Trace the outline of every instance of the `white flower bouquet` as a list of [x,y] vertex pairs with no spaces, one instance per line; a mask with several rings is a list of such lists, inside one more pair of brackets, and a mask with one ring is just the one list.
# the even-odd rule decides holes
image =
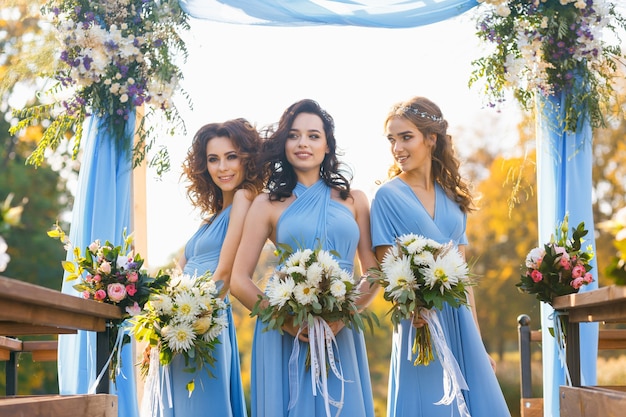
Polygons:
[[[150,360],[142,363],[141,368],[144,375],[157,371],[158,363],[165,366],[169,365],[175,355],[184,355],[186,369],[191,373],[205,369],[211,376],[210,368],[215,362],[212,352],[219,341],[218,336],[228,325],[227,318],[224,313],[227,307],[226,302],[219,297],[219,291],[215,283],[211,278],[211,272],[200,276],[178,273],[174,275],[166,288],[152,295],[146,304],[143,312],[133,318],[132,334],[140,341],[148,341],[150,349]],[[195,388],[193,377],[185,386],[191,395]],[[154,361],[153,355],[158,356],[159,362]]]
[[392,323],[396,326],[404,319],[412,319],[415,313],[421,316],[428,322],[424,326],[416,329],[411,353],[417,356],[413,364],[428,365],[434,358],[429,319],[434,313],[434,309],[442,310],[444,302],[455,308],[467,304],[466,286],[470,285],[468,266],[460,252],[450,243],[445,245],[416,234],[406,234],[397,238],[397,244],[391,248],[384,258],[381,267],[382,271],[370,270],[370,281],[379,283],[384,290],[384,298],[394,305],[390,311]]
[[[347,326],[356,330],[364,330],[364,318],[372,328],[372,315],[367,312],[360,312],[355,304],[359,293],[351,273],[341,268],[336,258],[338,254],[334,252],[320,249],[303,249],[293,252],[288,245],[280,245],[280,266],[269,280],[266,290],[266,295],[259,298],[250,315],[256,316],[267,325],[265,331],[275,329],[283,334],[282,326],[290,319],[299,330],[297,336],[304,334],[308,336],[307,367],[311,373],[313,395],[319,390],[325,401],[327,415],[330,415],[329,402],[341,409],[343,402],[343,388],[341,400],[336,401],[331,399],[328,393],[326,373],[329,369],[343,384],[344,380],[334,334],[328,323],[337,321],[341,321]],[[299,346],[299,339],[295,337],[290,362],[290,408],[295,405],[298,395],[297,382]]]
[[257,315],[267,325],[266,330],[278,329],[281,333],[286,320],[292,320],[295,326],[313,328],[316,317],[328,322],[343,321],[346,326],[363,330],[365,325],[363,319],[367,314],[358,311],[355,302],[359,294],[351,273],[341,268],[336,258],[337,254],[326,250],[303,249],[293,252],[285,245],[281,255],[282,265],[269,280],[266,289],[266,296],[259,299],[252,311],[253,316]]

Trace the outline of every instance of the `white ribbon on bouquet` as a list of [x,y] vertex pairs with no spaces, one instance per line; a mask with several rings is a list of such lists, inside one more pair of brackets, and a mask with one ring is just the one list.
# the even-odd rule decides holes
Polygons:
[[[343,373],[340,361],[336,360],[334,350],[336,347],[338,353],[338,347],[334,333],[326,321],[318,317],[314,317],[313,326],[308,327],[308,334],[310,357],[310,369],[313,395],[317,396],[319,390],[324,400],[326,413],[327,417],[331,417],[330,405],[336,406],[337,410],[336,416],[339,415],[343,406],[344,398],[344,383],[349,381],[344,380]],[[288,409],[292,409],[295,405],[298,399],[299,390],[298,365],[299,352],[300,348],[299,337],[303,330],[302,326],[295,337],[291,355],[289,361],[289,370],[290,400]],[[326,368],[327,363],[335,376],[341,381],[341,397],[339,401],[333,399],[328,392],[328,374]]]
[[[109,367],[114,356],[116,357],[116,369],[112,370],[115,372],[116,379],[120,375],[121,371],[121,355],[125,330],[125,327],[123,323],[118,326],[114,324],[107,323],[107,326],[114,327],[112,326],[117,326],[117,336],[113,346],[109,357],[95,380],[88,388],[88,394],[95,394],[97,387],[104,376],[105,372],[109,371]],[[122,377],[126,378],[125,375],[122,374]]]
[[160,366],[159,352],[158,348],[154,347],[150,350],[149,368],[144,387],[144,394],[140,409],[140,417],[154,417],[164,414],[163,392],[167,393],[167,403],[169,408],[173,408],[173,404],[169,371],[169,365]]
[[447,343],[444,332],[435,309],[420,309],[420,316],[425,320],[426,324],[429,328],[434,349],[440,361],[443,371],[443,396],[435,405],[449,405],[456,399],[458,409],[461,417],[471,417],[471,416],[461,390],[470,390],[456,360]]

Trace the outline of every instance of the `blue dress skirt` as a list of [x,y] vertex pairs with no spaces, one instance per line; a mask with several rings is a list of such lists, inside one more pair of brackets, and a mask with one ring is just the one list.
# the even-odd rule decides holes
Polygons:
[[[395,244],[396,237],[409,233],[418,234],[442,243],[452,241],[459,245],[468,244],[465,232],[466,216],[460,209],[445,193],[439,185],[435,185],[435,215],[431,217],[409,186],[399,178],[394,178],[379,188],[372,203],[371,216],[372,240],[375,247]],[[510,413],[481,339],[471,311],[468,307],[452,308],[446,304],[442,311],[437,312],[448,345],[470,390],[461,391],[471,417],[509,417]],[[388,389],[387,417],[423,416],[428,417],[443,417],[460,416],[456,400],[449,405],[434,405],[443,397],[443,369],[438,358],[426,366],[422,365],[414,366],[412,360],[408,359],[414,333],[410,321],[404,320],[394,334],[392,348]]]
[[[319,393],[315,396],[312,391],[311,374],[305,363],[308,344],[298,341],[300,352],[297,365],[297,378],[289,379],[289,361],[295,339],[286,333],[282,335],[276,330],[264,331],[264,323],[257,321],[254,337],[252,356],[251,400],[253,417],[321,417],[326,415],[324,398]],[[277,226],[277,241],[289,245],[295,250],[302,248],[314,249],[321,244],[322,249],[335,250],[341,255],[339,261],[342,268],[351,271],[359,237],[359,230],[353,215],[346,207],[330,198],[330,188],[321,181],[308,188],[299,183],[293,191],[297,198],[282,214]],[[344,399],[340,416],[353,417],[374,417],[373,404],[369,369],[363,333],[345,327],[336,336],[338,347],[337,358],[341,365],[344,379]],[[333,400],[341,399],[341,381],[328,371],[328,393]],[[331,416],[337,415],[338,408],[330,405]],[[289,409],[290,399],[295,405]]]
[[[169,408],[168,394],[164,385],[161,395],[164,407],[163,417],[192,417],[196,416],[235,417],[246,417],[247,413],[241,377],[239,353],[231,308],[229,303],[227,313],[228,327],[219,336],[219,342],[214,351],[216,362],[210,369],[214,377],[210,377],[205,369],[193,374],[186,371],[183,355],[175,355],[169,367],[169,373],[171,384],[172,408]],[[228,226],[231,205],[213,218],[211,223],[202,225],[186,244],[185,251],[186,263],[184,269],[184,274],[204,274],[207,270],[214,271],[217,266],[221,248]],[[192,378],[195,382],[195,389],[190,397],[185,386]]]

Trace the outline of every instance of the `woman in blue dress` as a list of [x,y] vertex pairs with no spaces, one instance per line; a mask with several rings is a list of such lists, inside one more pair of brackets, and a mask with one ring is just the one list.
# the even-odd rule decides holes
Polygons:
[[[371,208],[372,241],[379,262],[398,236],[410,233],[421,235],[442,243],[454,242],[463,255],[467,244],[466,231],[466,216],[474,208],[469,187],[459,173],[459,163],[454,153],[451,138],[447,133],[447,123],[437,105],[424,97],[415,97],[393,107],[385,122],[385,131],[395,162],[389,172],[390,179],[377,190]],[[442,367],[438,357],[428,365],[415,365],[409,355],[411,326],[424,326],[424,319],[404,320],[394,334],[388,388],[388,417],[424,416],[431,417],[471,416],[476,417],[506,417],[510,415],[494,371],[495,364],[487,353],[482,342],[476,317],[473,293],[470,286],[467,294],[470,307],[452,308],[446,304],[438,314],[447,342],[469,389],[461,391],[463,400],[456,400],[448,405],[435,405],[444,395]]]
[[[356,253],[363,271],[376,266],[376,260],[371,248],[369,225],[369,203],[364,193],[350,188],[349,182],[339,169],[333,120],[314,100],[302,100],[290,106],[283,114],[275,131],[271,131],[264,145],[264,160],[271,171],[267,185],[268,193],[257,196],[246,218],[242,240],[236,256],[230,291],[250,310],[263,294],[252,279],[254,271],[265,243],[269,238],[275,245],[286,244],[295,249],[303,248],[315,249],[321,244],[322,249],[338,251],[341,268],[352,271]],[[283,327],[284,333],[265,329],[265,324],[257,320],[252,351],[251,394],[252,417],[316,417],[327,416],[325,397],[321,393],[313,394],[310,370],[305,363],[306,353],[299,354],[297,363],[290,364],[290,358],[298,330],[291,324]],[[363,334],[334,322],[329,324],[336,336],[337,345],[336,360],[341,364],[344,382],[328,371],[328,393],[330,414],[354,417],[374,417],[369,369]],[[306,336],[299,335],[300,352],[307,352]],[[332,403],[333,399],[340,402],[344,386],[343,404]]]
[[[235,255],[241,236],[245,216],[253,200],[262,188],[263,180],[257,167],[256,159],[260,150],[261,142],[258,132],[244,118],[218,123],[206,124],[196,133],[183,166],[184,174],[188,180],[187,193],[194,206],[207,218],[187,243],[179,263],[184,273],[201,275],[210,270],[227,302],[231,271]],[[167,384],[163,384],[161,399],[163,407],[163,416],[176,417],[208,416],[223,417],[246,417],[247,413],[241,378],[239,353],[231,309],[228,303],[227,317],[228,326],[219,337],[214,354],[216,360],[214,366],[209,368],[213,376],[209,376],[204,369],[194,374],[185,371],[184,359],[181,354],[175,356],[170,366],[172,405],[170,409]],[[185,385],[193,377],[195,384],[195,389],[190,396]]]

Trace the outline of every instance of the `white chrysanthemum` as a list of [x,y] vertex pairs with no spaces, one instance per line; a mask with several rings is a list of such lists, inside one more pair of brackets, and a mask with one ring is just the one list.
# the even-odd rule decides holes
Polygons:
[[525,263],[526,267],[533,269],[538,269],[542,260],[545,255],[545,249],[542,247],[536,247],[529,252],[526,258]]
[[309,249],[299,250],[290,255],[284,264],[287,268],[295,266],[304,266],[310,257],[313,253],[313,251]]
[[413,255],[412,260],[414,265],[419,266],[426,266],[433,263],[434,261],[434,256],[432,252],[426,250],[426,251],[421,252]]
[[295,285],[294,281],[290,276],[282,280],[275,278],[271,279],[268,283],[267,289],[267,293],[269,300],[270,305],[277,306],[280,308],[282,308],[286,302],[290,299],[294,291]]
[[425,283],[431,290],[435,285],[440,284],[440,290],[443,295],[445,290],[450,290],[452,286],[458,284],[458,276],[455,272],[455,265],[448,261],[446,257],[440,257],[435,260],[433,264],[428,266],[423,270]]
[[224,314],[214,318],[213,325],[202,337],[204,341],[210,341],[218,337],[223,330],[228,327],[228,323],[227,319]]
[[306,268],[302,265],[293,265],[291,266],[285,266],[282,270],[285,274],[293,276],[293,275],[297,274],[302,276],[306,276]]
[[215,295],[218,293],[216,282],[211,279],[209,279],[204,281],[200,284],[200,288],[201,292],[208,294]]
[[392,264],[389,264],[385,274],[388,284],[385,290],[388,293],[394,298],[398,297],[405,291],[411,291],[419,287],[415,276],[411,268],[410,258],[401,258]]
[[306,281],[308,285],[313,286],[318,286],[322,280],[324,272],[324,269],[321,263],[313,262],[306,271]]
[[444,259],[442,261],[449,265],[448,272],[450,281],[455,283],[462,282],[467,282],[469,274],[469,269],[467,264],[464,259],[462,254],[455,248],[451,248],[450,250],[446,252]]
[[341,301],[345,299],[346,291],[346,286],[344,282],[339,280],[335,280],[331,283],[330,290],[331,294],[336,298]]
[[317,255],[317,259],[320,264],[325,271],[329,272],[338,270],[340,267],[338,262],[336,258],[328,251],[324,250],[320,250]]
[[162,330],[162,334],[171,350],[174,352],[180,352],[189,350],[191,348],[196,337],[192,327],[190,323],[176,323],[165,327]]
[[394,267],[395,263],[400,261],[403,258],[399,254],[398,250],[396,246],[392,246],[387,252],[384,256],[381,264],[381,268],[384,274],[387,275],[387,270]]
[[343,269],[341,269],[339,273],[339,279],[344,282],[349,283],[354,283],[355,278],[353,274]]
[[177,294],[174,300],[174,303],[176,307],[175,314],[175,321],[185,322],[192,323],[195,319],[202,311],[202,306],[198,299],[194,297],[190,292],[185,291]]
[[158,294],[153,296],[153,297],[150,301],[150,303],[155,312],[159,315],[168,315],[168,316],[173,314],[173,304],[172,300],[168,295],[162,294]]
[[176,273],[170,280],[169,286],[171,290],[178,292],[183,292],[188,291],[195,286],[196,276],[192,276],[188,274]]
[[297,302],[302,305],[307,305],[312,303],[312,302],[317,300],[317,288],[309,286],[305,283],[300,283],[295,286],[294,291],[294,296]]

